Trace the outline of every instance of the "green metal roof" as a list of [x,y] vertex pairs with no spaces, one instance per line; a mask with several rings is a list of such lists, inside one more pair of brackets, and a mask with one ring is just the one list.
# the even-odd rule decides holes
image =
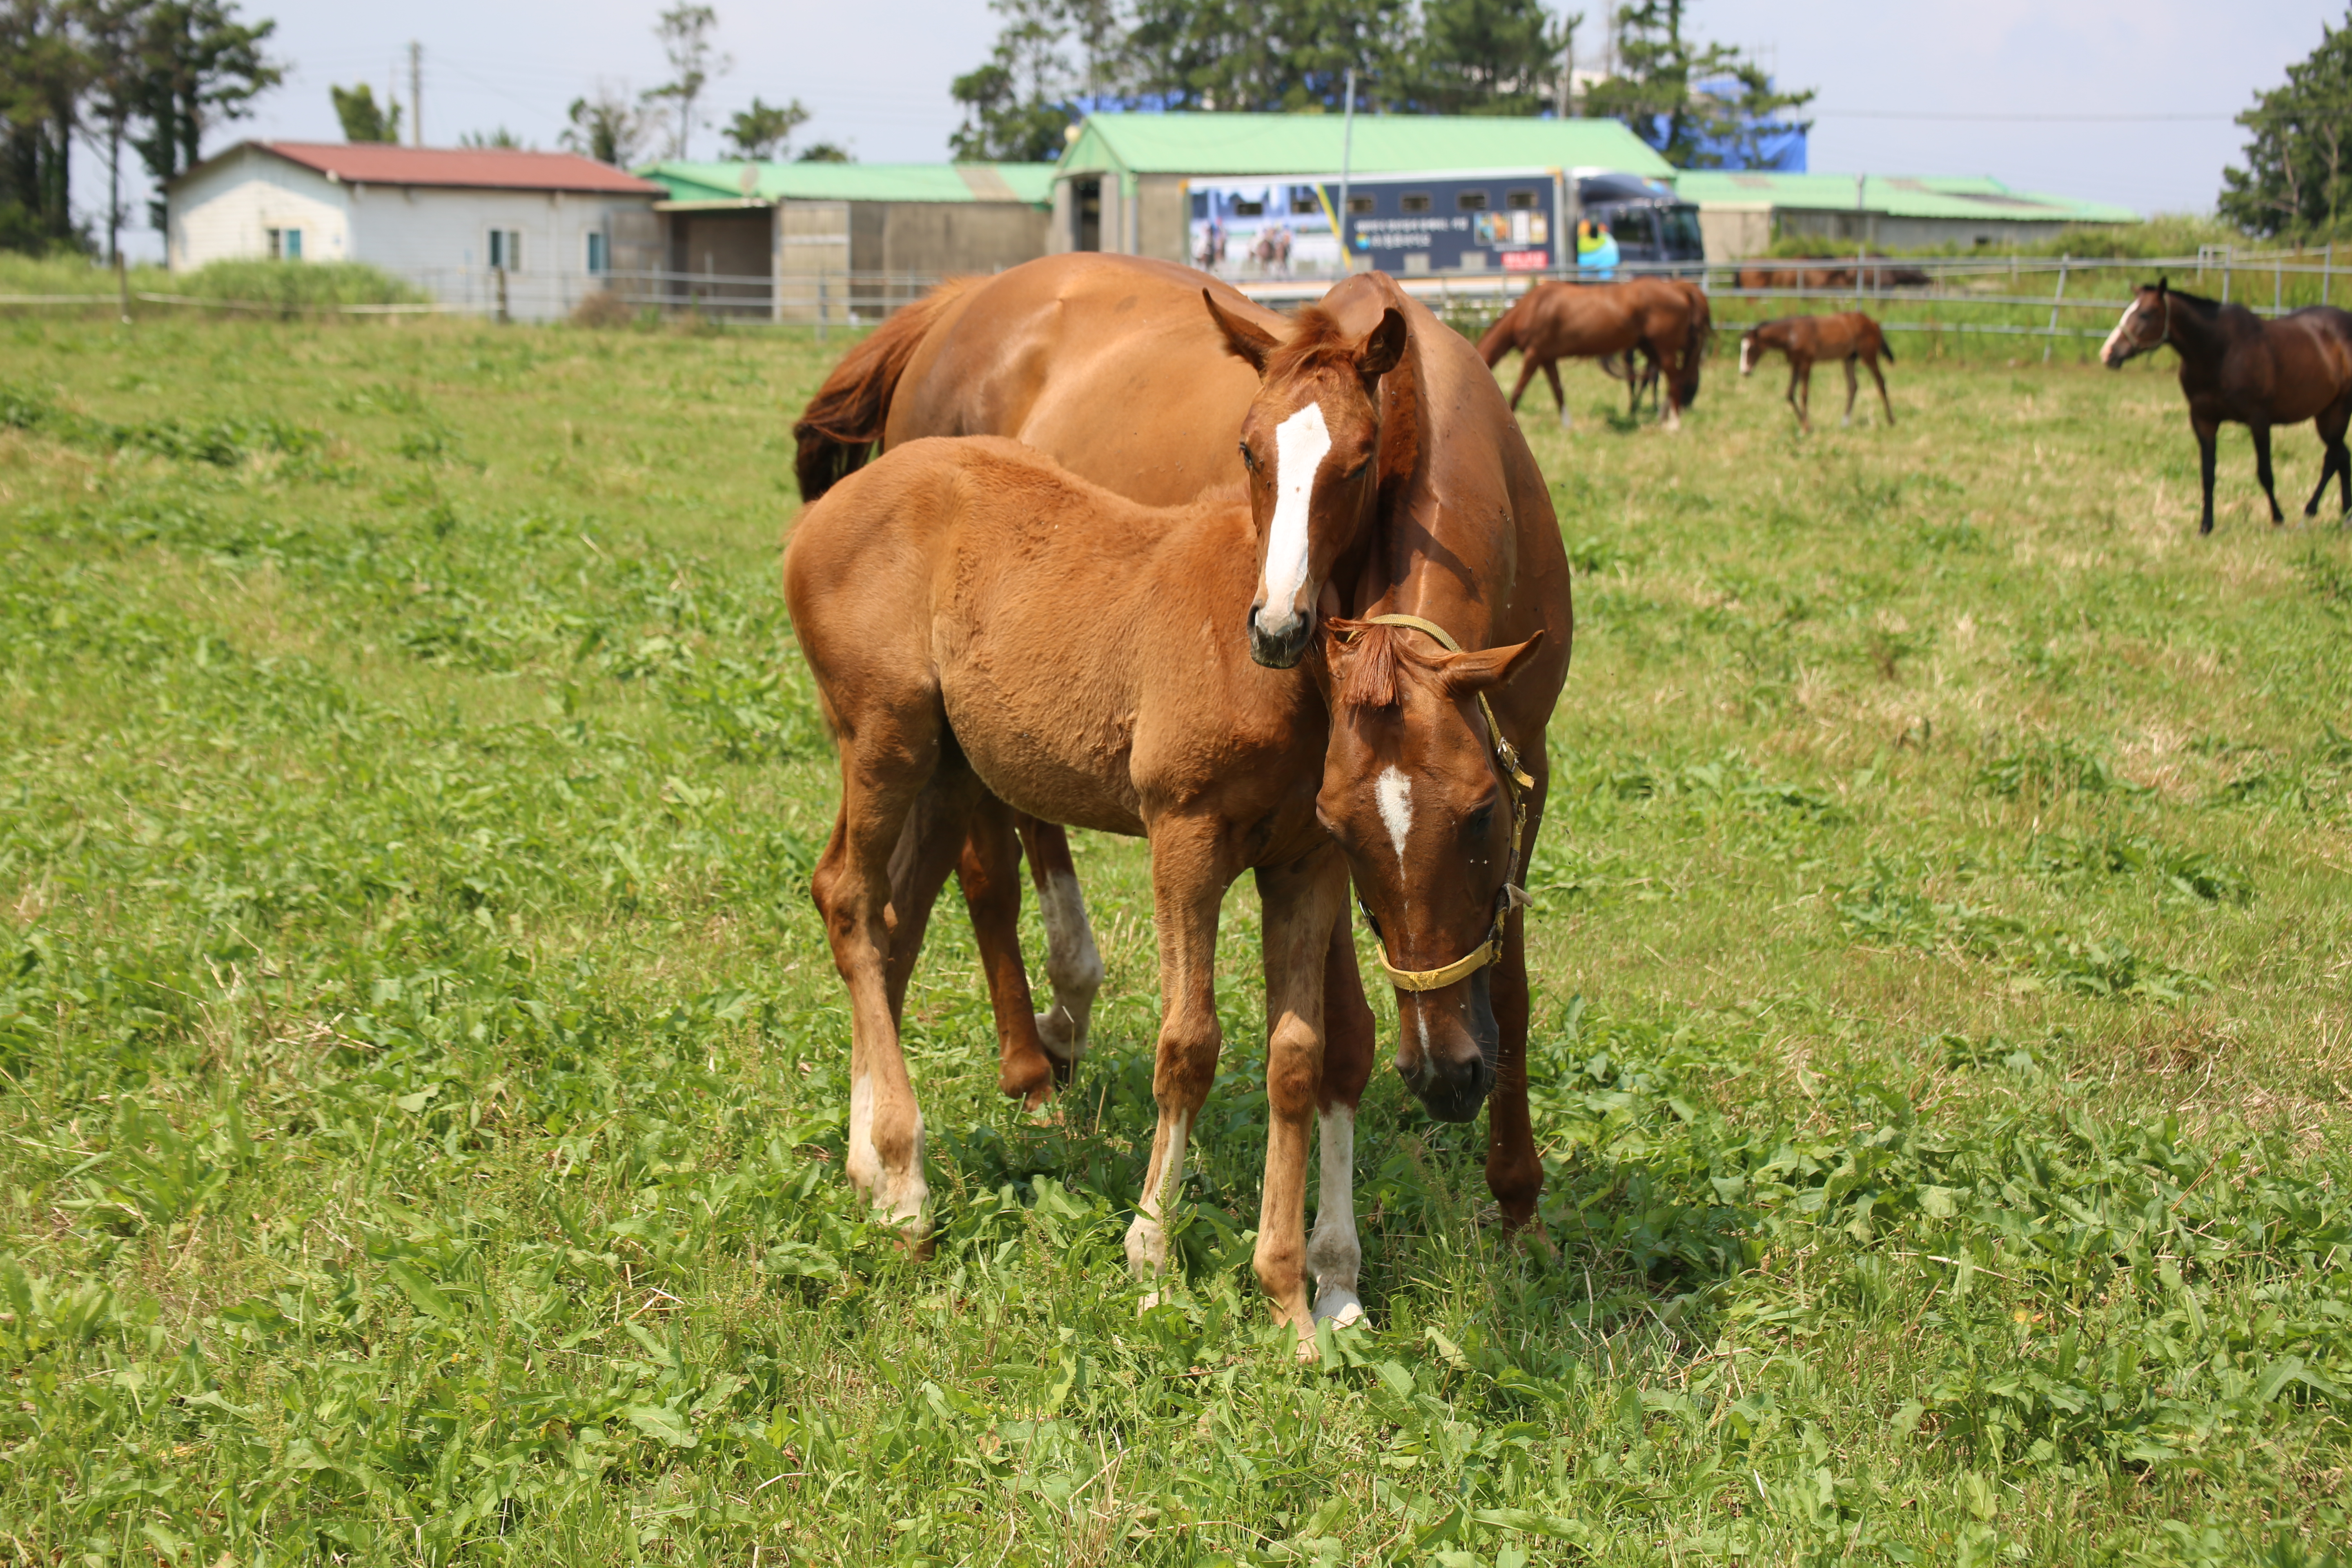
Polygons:
[[1854,176],[1815,174],[1805,174],[1691,171],[1675,178],[1677,193],[1702,206],[1723,205],[1767,205],[1783,209],[1845,211],[1864,210],[1897,217],[1967,219],[2086,224],[2124,224],[2142,222],[2139,215],[2126,207],[2040,193],[2018,192],[1990,177],[1926,177],[1867,176],[1858,203]]
[[[1343,164],[1343,117],[1338,114],[1166,113],[1107,112],[1089,115],[1055,170],[1057,175],[1109,172],[1198,175],[1334,174]],[[1675,171],[1617,120],[1360,114],[1354,118],[1350,167],[1362,174],[1517,169],[1597,168],[1668,178]]]
[[[673,202],[773,202],[781,200],[824,200],[967,203],[978,201],[1017,201],[1041,206],[1051,205],[1052,163],[879,163],[694,162],[667,161],[637,170],[638,174],[666,186]],[[752,173],[748,193],[743,180],[747,169]]]

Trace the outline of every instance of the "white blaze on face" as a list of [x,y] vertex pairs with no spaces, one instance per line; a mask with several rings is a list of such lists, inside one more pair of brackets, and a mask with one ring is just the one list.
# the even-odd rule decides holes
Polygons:
[[1375,784],[1376,803],[1381,820],[1388,832],[1402,870],[1412,819],[1411,802],[1412,784],[1410,779],[1392,763],[1380,774]]
[[2111,363],[2118,363],[2116,357],[2119,352],[2126,353],[2135,346],[2127,335],[2127,330],[2139,303],[2136,300],[2126,306],[2116,325],[2102,346],[2101,354],[2103,361]]
[[1331,448],[1330,434],[1319,404],[1310,402],[1285,419],[1276,430],[1276,504],[1270,526],[1262,587],[1265,607],[1258,624],[1268,632],[1286,633],[1297,617],[1296,602],[1307,579],[1309,565],[1309,523],[1314,484],[1322,462]]

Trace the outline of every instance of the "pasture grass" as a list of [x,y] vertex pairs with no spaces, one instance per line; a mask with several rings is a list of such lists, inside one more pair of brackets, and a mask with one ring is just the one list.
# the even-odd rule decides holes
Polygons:
[[[833,812],[831,758],[778,603],[777,538],[793,511],[788,423],[841,344],[748,333],[9,320],[0,383],[0,1543],[21,1563],[887,1562],[2320,1563],[2345,1542],[2352,1332],[2347,1085],[2352,1071],[2352,549],[2338,526],[2269,528],[2242,433],[2224,437],[2219,532],[2197,539],[2194,447],[2163,369],[1902,363],[1893,430],[1864,424],[1797,437],[1773,366],[1743,386],[1720,358],[1682,437],[1614,416],[1616,386],[1575,370],[1576,432],[1529,417],[1578,572],[1577,658],[1551,737],[1555,791],[1536,864],[1534,1098],[1549,1181],[1536,1237],[1497,1236],[1480,1179],[1483,1131],[1431,1124],[1385,1070],[1367,1096],[1359,1179],[1371,1321],[1295,1368],[1246,1272],[1264,1131],[1254,896],[1236,889],[1223,937],[1225,1070],[1197,1131],[1171,1302],[1139,1318],[1119,1246],[1150,1137],[1155,967],[1140,847],[1076,836],[1110,973],[1091,1057],[1047,1117],[1002,1104],[969,933],[945,903],[908,1006],[940,1234],[923,1261],[866,1223],[842,1176],[846,1017],[805,887]],[[2282,438],[2285,489],[2315,477],[2315,442]]]

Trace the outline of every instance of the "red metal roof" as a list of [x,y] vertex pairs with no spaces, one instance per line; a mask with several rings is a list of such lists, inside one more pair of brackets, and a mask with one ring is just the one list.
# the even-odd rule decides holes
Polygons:
[[247,143],[306,167],[353,183],[441,187],[488,188],[664,196],[667,188],[578,154],[506,149],[424,148],[385,143],[319,143],[275,141]]

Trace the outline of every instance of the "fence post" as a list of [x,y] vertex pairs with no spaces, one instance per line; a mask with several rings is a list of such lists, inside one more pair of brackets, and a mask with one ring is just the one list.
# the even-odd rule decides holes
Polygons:
[[2283,281],[2284,252],[2274,252],[2273,316],[2280,314],[2283,309]]
[[2042,360],[2045,364],[2049,363],[2059,321],[2061,304],[2065,291],[2070,255],[2062,252],[2062,258],[2049,325],[2049,331]]
[[2222,277],[2221,302],[2226,303],[2230,302],[2231,278],[2231,263],[2233,247],[2225,246],[2222,249],[2221,269]]
[[816,326],[816,342],[822,346],[826,340],[828,305],[827,280],[824,266],[820,264],[817,276]]
[[114,258],[114,265],[120,304],[121,322],[125,325],[131,325],[131,293],[128,283],[126,262],[118,247]]
[[2321,304],[2326,305],[2331,304],[2333,239],[2326,243],[2323,263],[2323,291]]
[[496,292],[496,321],[504,325],[509,321],[508,276],[508,269],[503,264],[494,268]]

